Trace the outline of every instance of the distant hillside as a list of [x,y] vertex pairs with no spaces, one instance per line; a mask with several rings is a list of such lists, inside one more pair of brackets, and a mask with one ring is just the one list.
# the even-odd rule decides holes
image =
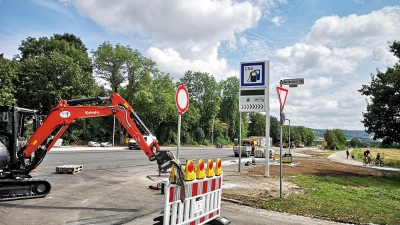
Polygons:
[[[367,133],[363,130],[342,130],[346,136],[348,140],[351,140],[352,138],[356,138],[361,140],[363,142],[374,142],[373,137],[374,134],[373,133],[369,134]],[[323,139],[324,135],[323,135],[326,131],[326,129],[312,129],[316,138],[318,137],[322,137]]]

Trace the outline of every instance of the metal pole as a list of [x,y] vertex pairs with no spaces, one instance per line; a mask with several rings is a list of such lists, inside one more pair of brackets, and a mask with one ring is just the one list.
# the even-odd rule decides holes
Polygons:
[[[280,129],[280,198],[282,198],[282,176],[283,178],[282,171],[282,127],[283,123],[282,118],[282,107],[280,107],[280,120],[281,124]],[[280,87],[282,87],[282,80],[280,83]]]
[[214,146],[213,144],[213,140],[214,126],[214,117],[213,115],[212,129],[212,146]]
[[178,135],[177,140],[178,138],[177,143],[177,156],[176,156],[179,161],[179,156],[180,144],[181,124],[181,114],[179,114],[178,121],[178,133],[177,137]]
[[[270,157],[269,159],[270,154],[270,150],[269,150],[271,146],[270,145],[270,120],[269,109],[270,111],[269,105],[269,101],[270,85],[269,87],[270,81],[270,75],[269,70],[266,77],[266,91],[265,89],[266,96],[265,101],[266,99],[266,106],[265,104],[266,114],[266,133],[265,131],[266,139],[266,151],[263,153],[267,155],[265,156],[266,160],[265,172],[264,176],[266,177],[269,177],[269,165]],[[267,65],[268,64],[267,68],[269,68],[269,61],[267,61]]]
[[114,146],[114,142],[115,138],[114,139],[115,133],[115,116],[114,114],[113,123],[113,140],[112,138],[113,142],[112,146]]
[[240,173],[241,169],[241,154],[242,156],[241,152],[242,154],[241,150],[242,152],[241,139],[241,124],[242,120],[241,118],[242,114],[240,111],[240,115],[239,128],[239,163],[238,167],[239,166],[238,170]]
[[269,177],[269,169],[270,153],[270,149],[269,151],[270,146],[269,129],[270,117],[268,111],[270,110],[267,110],[266,117],[266,133],[265,131],[266,137],[265,150],[264,152],[266,160],[265,171],[265,177]]
[[288,119],[289,121],[289,155],[291,152],[290,153],[291,149],[291,145],[290,132],[290,127],[291,129],[290,123],[290,119]]

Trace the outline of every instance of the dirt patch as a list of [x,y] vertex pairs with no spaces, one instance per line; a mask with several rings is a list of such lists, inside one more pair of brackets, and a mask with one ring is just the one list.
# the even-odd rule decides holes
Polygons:
[[[264,177],[265,173],[265,166],[250,165],[251,168],[245,168],[240,173],[236,171],[224,175],[223,188],[222,197],[237,200],[249,205],[257,205],[258,202],[279,197],[280,193],[280,181],[279,177],[280,171],[280,167],[278,163],[277,165],[270,165],[269,177]],[[314,158],[294,158],[293,162],[298,163],[294,166],[284,165],[282,167],[282,172],[283,176],[282,183],[282,192],[284,197],[295,194],[300,194],[305,193],[306,190],[286,180],[286,178],[300,174],[304,174],[320,176],[348,177],[351,176],[369,176],[387,174],[391,172],[376,169],[368,167],[356,166],[332,162],[324,158],[314,156]]]

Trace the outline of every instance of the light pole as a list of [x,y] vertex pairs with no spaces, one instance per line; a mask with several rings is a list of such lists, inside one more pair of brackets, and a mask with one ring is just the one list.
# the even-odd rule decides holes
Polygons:
[[289,150],[289,155],[290,153],[291,146],[290,133],[290,119],[285,119],[289,121],[289,146],[288,144]]
[[212,122],[212,146],[215,146],[213,144],[213,140],[214,126],[214,116],[211,118],[213,119]]

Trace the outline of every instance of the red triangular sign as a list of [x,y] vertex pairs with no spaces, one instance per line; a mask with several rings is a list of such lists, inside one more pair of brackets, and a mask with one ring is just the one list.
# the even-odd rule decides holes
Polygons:
[[278,95],[279,101],[280,103],[281,111],[284,111],[284,108],[286,101],[288,93],[288,89],[287,89],[280,87],[276,87],[276,88]]

